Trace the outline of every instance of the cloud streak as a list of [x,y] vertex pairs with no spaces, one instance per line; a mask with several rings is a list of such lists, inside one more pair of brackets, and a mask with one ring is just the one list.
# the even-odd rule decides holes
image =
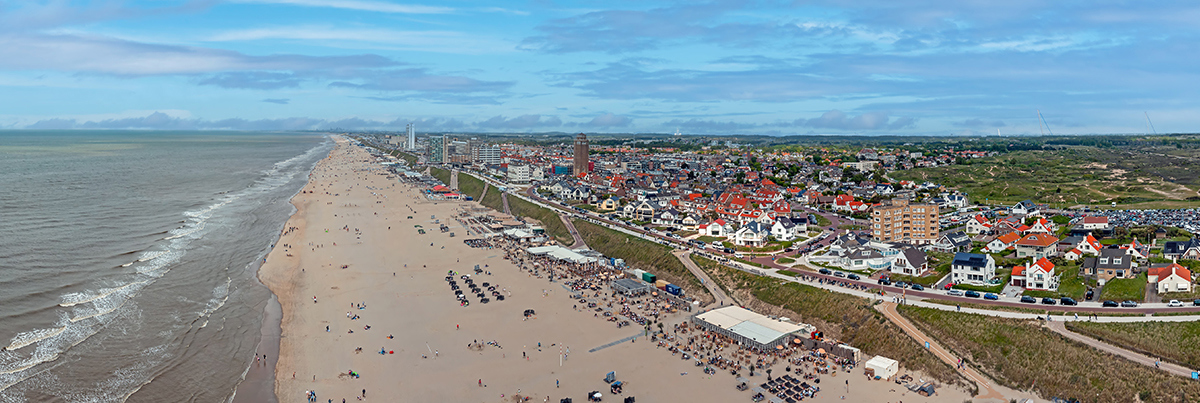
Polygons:
[[355,0],[233,0],[239,3],[288,5],[301,7],[330,8],[383,13],[414,14],[445,14],[455,12],[453,8],[434,6],[413,5],[399,4],[377,1]]

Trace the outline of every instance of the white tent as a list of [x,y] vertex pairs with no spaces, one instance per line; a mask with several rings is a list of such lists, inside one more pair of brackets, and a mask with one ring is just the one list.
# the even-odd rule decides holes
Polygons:
[[865,368],[873,370],[875,375],[885,380],[889,379],[897,373],[899,368],[898,361],[881,356],[875,356],[866,362]]

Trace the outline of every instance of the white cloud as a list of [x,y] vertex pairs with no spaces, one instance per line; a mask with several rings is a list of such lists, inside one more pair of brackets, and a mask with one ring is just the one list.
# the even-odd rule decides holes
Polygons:
[[240,3],[279,4],[309,7],[336,8],[343,9],[388,13],[419,14],[444,14],[454,12],[453,8],[431,6],[398,4],[376,1],[354,0],[234,0]]
[[516,45],[499,39],[481,37],[453,31],[406,31],[374,28],[346,29],[327,26],[288,26],[247,29],[222,32],[205,39],[211,42],[255,41],[264,40],[290,40],[303,41],[307,44],[317,43],[325,46],[345,48],[369,49],[386,48],[394,50],[422,51],[444,53],[464,53],[475,54],[514,50]]
[[333,57],[288,55],[253,56],[233,51],[207,48],[139,43],[105,37],[70,35],[0,35],[0,69],[65,71],[134,76],[194,74],[240,70],[296,70],[359,67],[384,67],[396,65],[394,61],[376,55],[338,56]]

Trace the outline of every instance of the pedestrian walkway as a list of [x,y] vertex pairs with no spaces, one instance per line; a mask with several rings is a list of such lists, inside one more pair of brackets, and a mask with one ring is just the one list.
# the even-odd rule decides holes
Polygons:
[[970,366],[965,364],[959,365],[960,359],[944,348],[935,340],[927,336],[914,325],[898,313],[894,303],[886,302],[875,306],[882,314],[897,325],[907,334],[912,337],[923,346],[928,345],[928,349],[941,360],[955,368],[964,376],[978,385],[979,394],[973,398],[977,401],[981,399],[1005,401],[1004,394],[997,390],[990,381]]
[[1061,321],[1044,323],[1047,328],[1068,338],[1093,347],[1099,350],[1123,357],[1130,360],[1147,366],[1154,367],[1174,375],[1182,376],[1190,378],[1193,370],[1176,364],[1165,362],[1160,362],[1161,360],[1136,352],[1124,349],[1090,337],[1073,332],[1066,328],[1065,322]]
[[700,279],[702,283],[714,297],[718,306],[733,305],[740,305],[730,297],[701,269],[690,259],[691,251],[678,250],[673,253],[685,266],[693,275]]

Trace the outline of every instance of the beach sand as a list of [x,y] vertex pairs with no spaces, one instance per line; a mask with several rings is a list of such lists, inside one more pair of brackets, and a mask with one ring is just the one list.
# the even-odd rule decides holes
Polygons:
[[[750,401],[751,391],[736,391],[734,378],[727,371],[705,376],[702,369],[641,337],[593,352],[589,350],[641,333],[637,326],[621,328],[571,307],[576,303],[562,284],[536,278],[504,259],[504,250],[470,248],[462,240],[472,238],[453,217],[467,202],[426,201],[411,185],[387,179],[381,166],[366,152],[339,138],[329,157],[319,163],[303,191],[291,201],[298,209],[261,269],[260,278],[278,297],[283,309],[280,354],[275,369],[275,390],[280,402],[304,401],[306,391],[316,391],[318,402],[357,401],[365,388],[367,401],[511,402],[517,393],[539,403],[569,397],[580,403],[588,391],[601,391],[606,401],[620,401],[625,396],[635,396],[639,402],[719,401]],[[971,398],[963,392],[944,387],[935,398],[924,398],[889,382],[867,381],[857,369],[825,379],[824,389],[814,401],[894,402],[899,401],[963,401]],[[474,277],[504,287],[512,296],[504,300],[461,307],[444,280],[448,269],[470,274],[476,263],[493,274]],[[626,384],[623,395],[611,396],[603,378],[611,370]],[[486,345],[481,351],[466,347],[474,341],[496,341],[502,348]],[[433,216],[450,226],[456,237],[440,232]],[[666,319],[668,326],[687,320],[684,313]],[[537,318],[522,320],[525,309],[535,309]],[[566,359],[559,360],[563,345],[572,351]],[[754,384],[765,382],[765,375],[750,378]],[[361,375],[356,379],[347,375],[349,370]],[[427,230],[418,235],[416,224]],[[380,355],[380,348],[395,353]],[[846,394],[844,380],[851,382]]]

